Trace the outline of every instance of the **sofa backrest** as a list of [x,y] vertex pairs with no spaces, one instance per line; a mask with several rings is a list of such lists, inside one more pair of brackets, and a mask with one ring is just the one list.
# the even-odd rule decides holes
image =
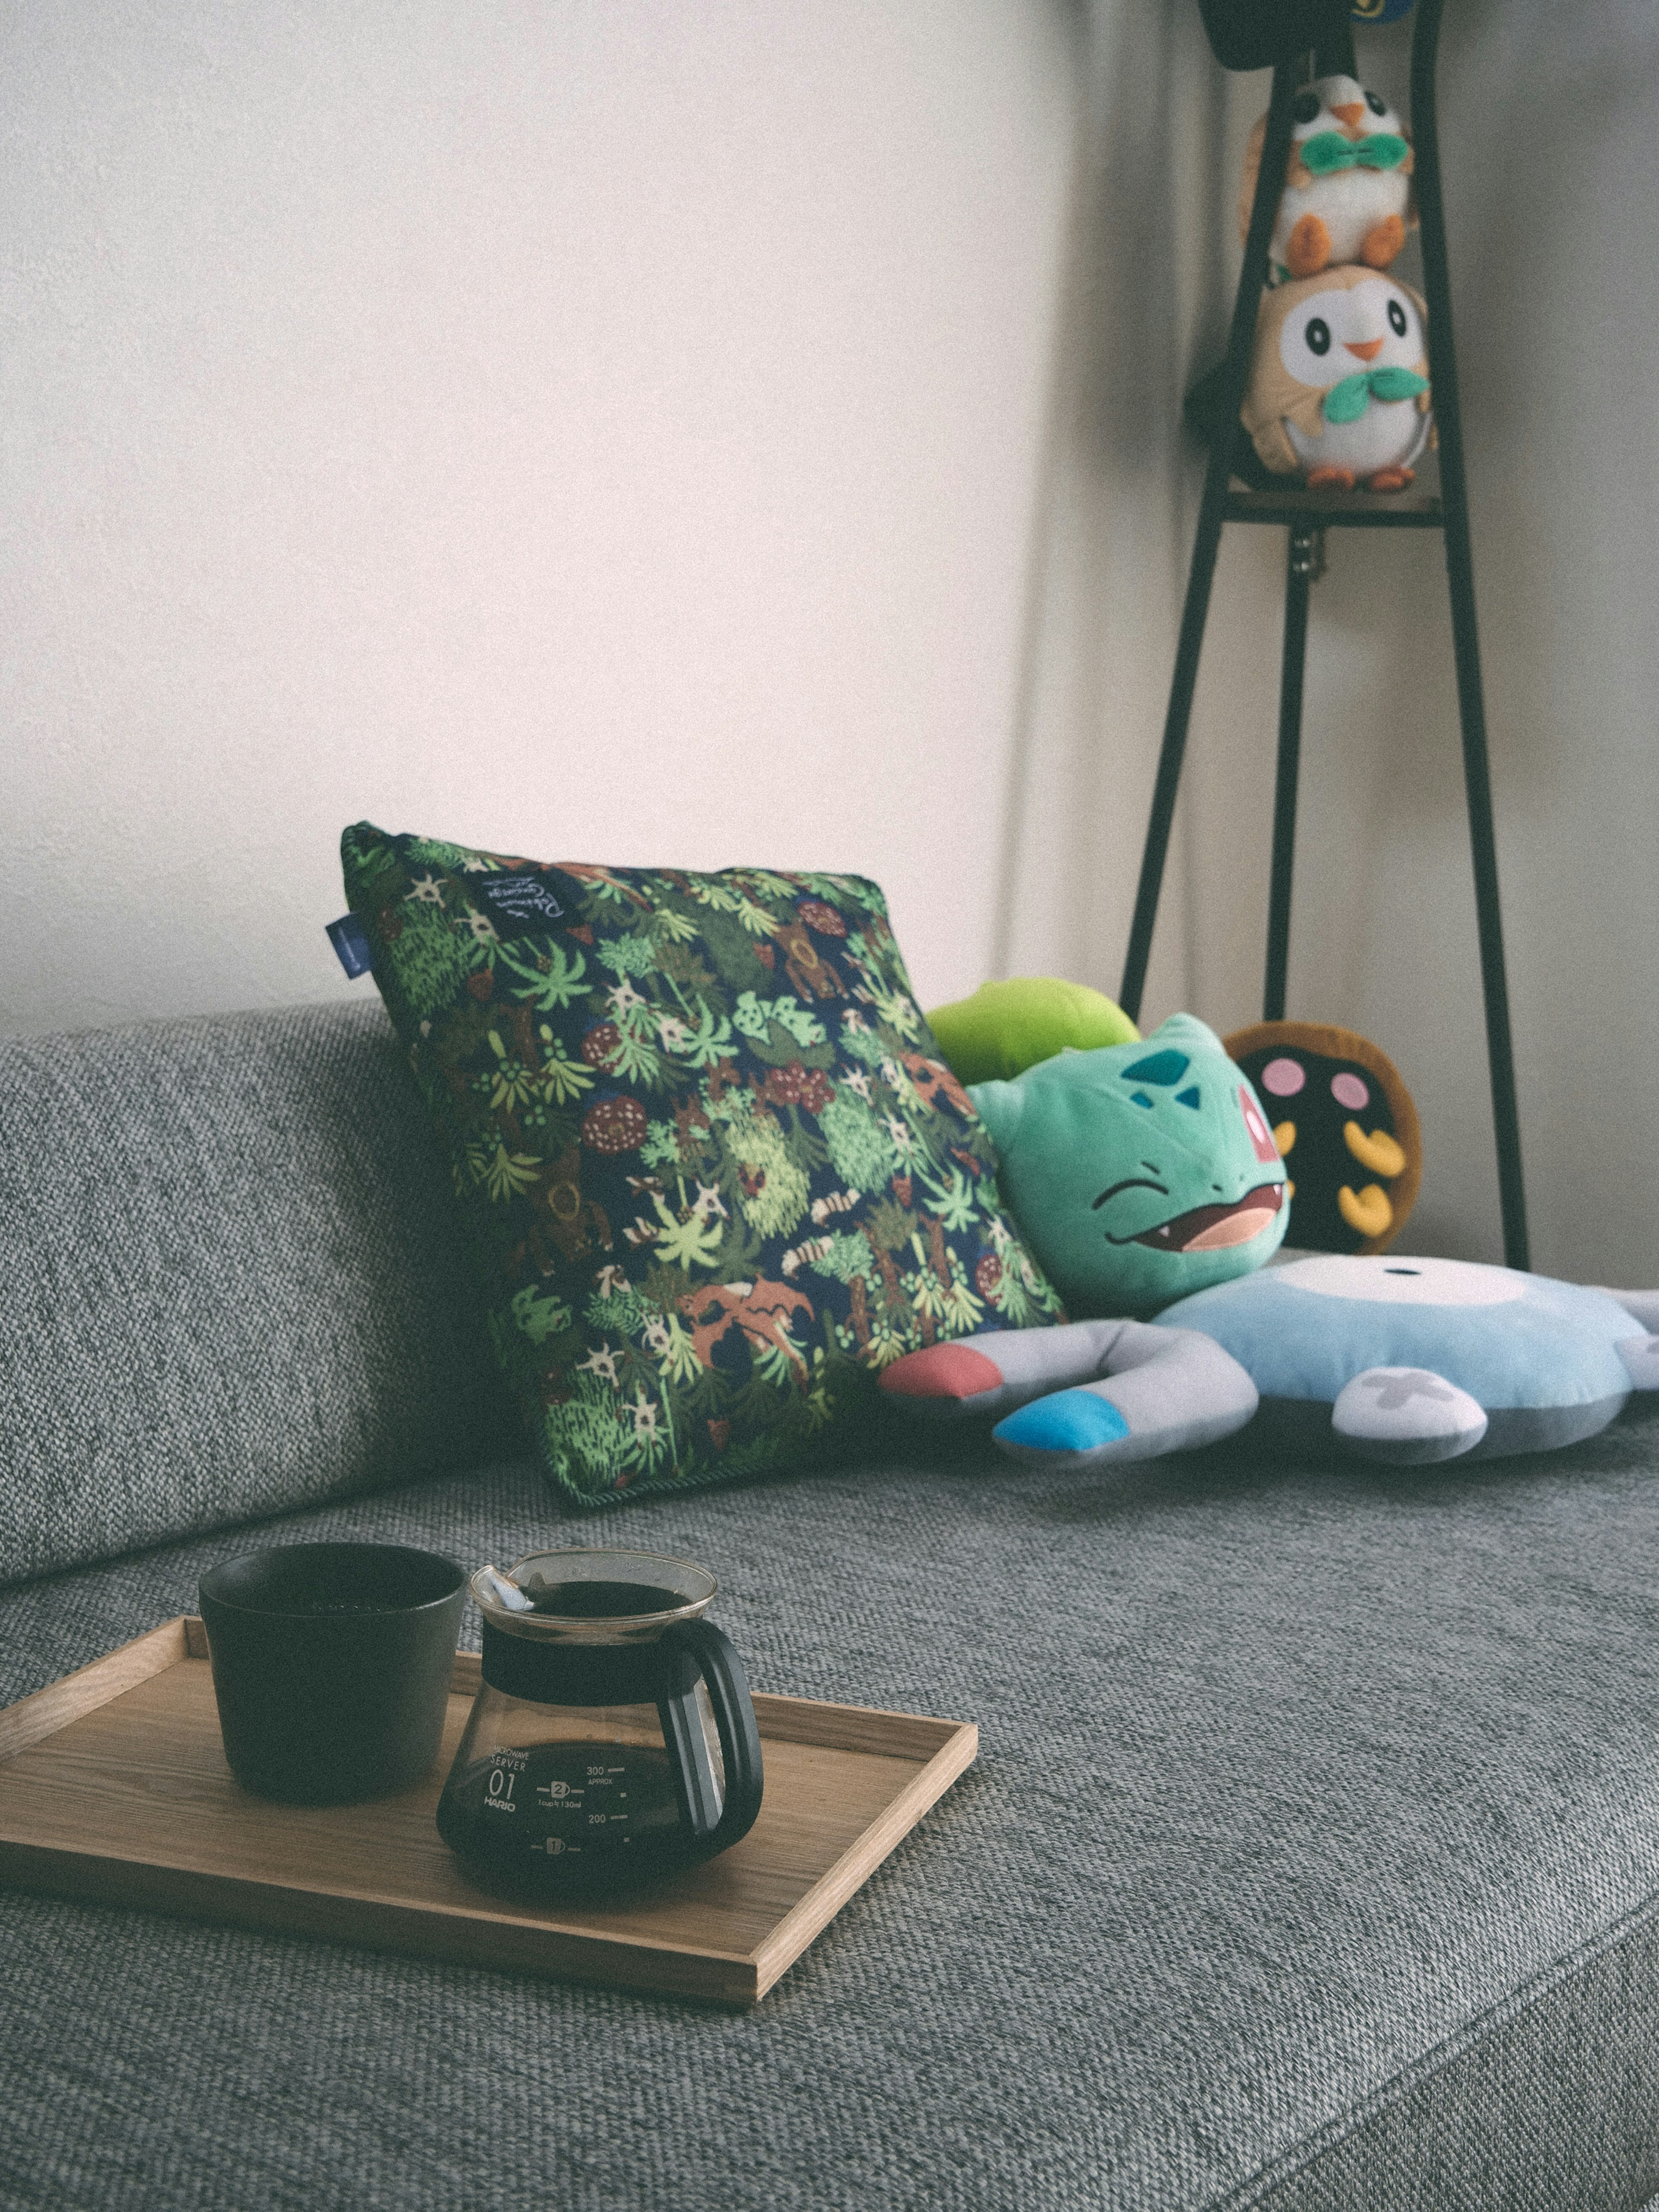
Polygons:
[[448,1182],[399,1049],[378,1004],[219,1017],[0,1042],[0,1583],[447,1468],[477,1464],[513,1446],[515,1431],[476,1310]]

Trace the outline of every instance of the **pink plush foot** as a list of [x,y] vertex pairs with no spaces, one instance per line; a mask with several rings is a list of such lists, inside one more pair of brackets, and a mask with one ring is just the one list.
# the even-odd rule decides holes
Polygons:
[[962,1401],[1000,1387],[1005,1377],[991,1358],[962,1343],[945,1343],[912,1352],[889,1365],[881,1375],[881,1389],[887,1394],[915,1398]]

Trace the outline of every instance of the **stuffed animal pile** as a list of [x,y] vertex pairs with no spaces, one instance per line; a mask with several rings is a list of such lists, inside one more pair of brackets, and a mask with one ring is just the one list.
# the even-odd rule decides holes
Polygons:
[[[1413,1195],[1419,1164],[1415,1112],[1387,1056],[1350,1032],[1282,1024],[1242,1033],[1237,1042],[1279,1115],[1274,1123],[1252,1078],[1202,1022],[1177,1014],[1146,1038],[1079,1050],[1066,1033],[1108,1018],[1044,981],[1006,984],[955,1009],[983,1064],[1000,1036],[1009,1077],[970,1084],[969,1093],[997,1144],[1002,1200],[1077,1319],[1054,1326],[981,1334],[915,1350],[884,1370],[883,1391],[916,1418],[990,1420],[1001,1449],[1029,1465],[1102,1468],[1206,1445],[1248,1427],[1260,1447],[1296,1452],[1337,1448],[1358,1459],[1404,1466],[1553,1449],[1594,1434],[1617,1416],[1632,1391],[1659,1390],[1659,1291],[1610,1291],[1458,1260],[1400,1256],[1387,1248]],[[1336,1248],[1280,1255],[1292,1212],[1307,1207],[1312,1240]],[[1294,1198],[1284,1154],[1309,1161]]]
[[[1425,304],[1416,292],[1386,274],[1417,219],[1412,192],[1413,151],[1403,124],[1381,95],[1340,75],[1323,78],[1297,94],[1286,177],[1270,246],[1271,283],[1262,296],[1242,420],[1266,469],[1275,475],[1300,476],[1310,489],[1399,492],[1413,483],[1414,463],[1432,438]],[[1265,116],[1249,142],[1240,200],[1241,235],[1248,230],[1265,138]]]

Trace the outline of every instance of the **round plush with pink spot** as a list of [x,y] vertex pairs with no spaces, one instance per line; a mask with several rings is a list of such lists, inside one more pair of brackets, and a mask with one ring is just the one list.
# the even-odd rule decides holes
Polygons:
[[1297,1061],[1285,1057],[1279,1057],[1270,1060],[1261,1071],[1261,1087],[1276,1097],[1292,1097],[1304,1088],[1306,1081],[1305,1071]]
[[1421,1172],[1420,1133],[1414,1107],[1393,1064],[1377,1047],[1353,1032],[1322,1024],[1274,1021],[1232,1033],[1224,1042],[1231,1057],[1255,1086],[1272,1123],[1290,1182],[1291,1217],[1285,1241],[1293,1248],[1361,1255],[1382,1252],[1394,1243],[1415,1200]]

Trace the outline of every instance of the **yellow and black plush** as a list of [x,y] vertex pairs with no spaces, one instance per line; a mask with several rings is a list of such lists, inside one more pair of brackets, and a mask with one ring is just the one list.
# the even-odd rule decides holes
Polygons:
[[1363,266],[1341,266],[1269,289],[1261,295],[1249,379],[1240,416],[1261,460],[1275,475],[1302,475],[1309,487],[1396,492],[1413,482],[1413,465],[1432,434],[1424,303],[1417,294],[1390,277]]
[[1226,1036],[1224,1048],[1252,1082],[1273,1125],[1273,1136],[1291,1175],[1291,1218],[1286,1241],[1298,1249],[1366,1255],[1386,1251],[1400,1232],[1415,1201],[1420,1183],[1422,1157],[1419,1126],[1414,1103],[1389,1056],[1365,1038],[1340,1027],[1279,1021],[1255,1024]]
[[[1414,155],[1403,125],[1385,100],[1345,75],[1321,78],[1296,94],[1288,170],[1269,249],[1279,279],[1307,277],[1333,265],[1358,263],[1380,270],[1393,264],[1417,219],[1412,184]],[[1238,211],[1241,241],[1248,235],[1266,132],[1266,115],[1257,124],[1247,147]]]

